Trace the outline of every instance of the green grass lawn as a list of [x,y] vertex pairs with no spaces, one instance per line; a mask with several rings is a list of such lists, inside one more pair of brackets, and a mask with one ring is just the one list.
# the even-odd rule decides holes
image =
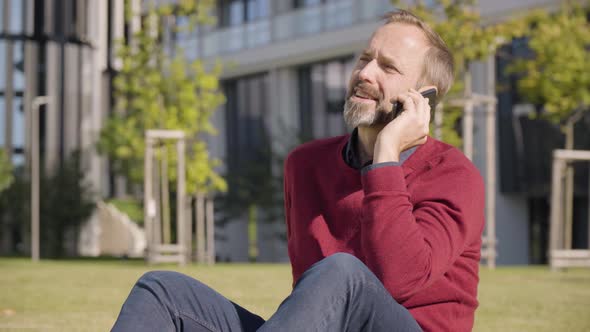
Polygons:
[[[0,262],[0,331],[26,330],[73,331],[105,331],[110,329],[123,302],[137,278],[150,269],[140,261],[94,260],[43,261],[35,265],[24,259],[2,258]],[[590,269],[578,269],[554,273],[543,267],[510,267],[489,271],[482,267],[479,298],[480,306],[476,315],[475,331],[590,331]],[[156,268],[176,270],[190,275],[204,282],[236,302],[266,318],[271,315],[290,290],[291,277],[289,265],[243,264],[220,264],[213,267],[193,265],[183,268],[167,265]]]

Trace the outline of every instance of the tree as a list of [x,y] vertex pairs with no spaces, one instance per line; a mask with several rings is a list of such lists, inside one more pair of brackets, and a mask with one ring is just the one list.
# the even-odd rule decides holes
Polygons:
[[62,257],[65,252],[66,235],[68,230],[73,230],[77,231],[77,227],[91,216],[95,206],[95,196],[90,183],[84,181],[85,173],[81,166],[81,152],[73,152],[49,177],[45,176],[41,179],[41,189],[44,197],[41,202],[40,208],[41,222],[41,249],[44,256],[53,257]]
[[[200,60],[188,61],[181,50],[168,51],[162,41],[164,22],[169,22],[179,17],[186,20],[186,26],[179,27],[173,24],[170,28],[174,32],[191,31],[196,24],[207,24],[215,21],[209,14],[215,2],[211,0],[203,1],[192,1],[184,0],[172,5],[150,6],[142,23],[142,28],[135,32],[129,41],[120,41],[117,54],[122,61],[122,66],[114,80],[114,93],[116,100],[116,112],[110,116],[101,132],[98,146],[100,151],[112,159],[115,172],[124,176],[133,183],[140,184],[143,178],[143,163],[145,147],[145,131],[149,129],[174,129],[184,131],[188,138],[186,164],[187,174],[186,187],[189,194],[226,190],[226,182],[213,170],[221,163],[209,156],[206,143],[201,139],[202,135],[217,133],[210,121],[211,115],[226,100],[220,90],[218,77],[222,68],[219,64],[209,71]],[[173,147],[165,144],[156,157],[165,161],[163,165],[170,177],[170,183],[174,185],[176,177],[176,158]],[[132,17],[130,2],[126,1],[126,17],[128,21]]]
[[[90,217],[95,206],[94,195],[90,184],[84,181],[85,173],[80,166],[80,152],[74,152],[50,174],[41,173],[40,184],[42,195],[40,203],[40,215],[41,253],[43,257],[60,257],[64,255],[66,246],[66,234],[70,231],[76,231],[78,226]],[[30,191],[31,185],[29,177],[24,167],[15,168],[15,177],[13,182],[5,191],[0,194],[0,224],[15,234],[14,239],[13,249],[17,250],[15,246],[30,234]]]
[[589,110],[590,100],[590,24],[587,17],[590,6],[583,7],[575,4],[566,4],[557,12],[551,13],[546,10],[536,10],[526,18],[528,45],[533,54],[530,58],[516,59],[511,71],[520,74],[518,81],[519,92],[533,104],[542,106],[543,112],[539,114],[544,118],[556,124],[562,124],[579,112],[585,112]]
[[[405,8],[418,16],[431,26],[442,38],[446,43],[454,56],[455,68],[455,82],[443,102],[462,97],[470,91],[470,80],[469,67],[474,61],[483,60],[495,53],[499,46],[516,36],[523,35],[523,26],[514,21],[484,25],[481,17],[477,9],[477,0],[442,0],[426,1],[415,0]],[[445,105],[442,129],[443,140],[456,146],[461,145],[461,140],[455,129],[457,121],[462,116],[462,108]],[[401,7],[399,0],[392,0],[394,6]]]
[[[517,83],[519,92],[529,101],[539,107],[538,112],[531,116],[543,118],[557,125],[561,125],[565,136],[565,149],[574,149],[574,125],[584,117],[590,108],[590,23],[588,19],[590,7],[587,3],[583,6],[575,2],[567,2],[556,13],[545,10],[537,10],[528,15],[523,22],[527,28],[528,46],[532,53],[528,58],[515,59],[514,64],[508,69],[519,76]],[[565,246],[568,250],[572,245],[572,229],[574,186],[574,169],[572,165],[567,166],[565,192],[566,197],[565,219],[566,221]]]
[[0,149],[0,192],[1,192],[10,186],[13,181],[12,170],[12,166],[11,162],[7,157],[4,149]]

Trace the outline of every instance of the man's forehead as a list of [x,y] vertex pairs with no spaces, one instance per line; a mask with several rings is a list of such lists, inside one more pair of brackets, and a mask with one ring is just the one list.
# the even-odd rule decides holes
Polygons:
[[429,47],[430,47],[422,31],[418,28],[411,25],[399,23],[391,23],[380,27],[375,31],[369,40],[367,47],[363,51],[363,53],[386,58],[397,60],[398,63],[402,63],[408,60],[420,58]]
[[423,31],[415,26],[403,23],[389,23],[378,28],[374,31],[369,41],[367,48],[368,50],[377,51],[384,51],[388,53],[395,50],[402,50],[406,49],[414,51],[424,49],[429,47],[429,44]]

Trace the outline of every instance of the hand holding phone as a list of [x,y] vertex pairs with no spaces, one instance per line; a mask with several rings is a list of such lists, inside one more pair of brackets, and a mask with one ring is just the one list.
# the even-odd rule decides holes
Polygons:
[[[435,107],[435,103],[437,94],[437,89],[435,88],[431,88],[421,92],[422,96],[428,99],[428,102],[431,109],[431,116],[432,118],[432,113]],[[403,103],[399,102],[395,102],[394,104],[393,102],[393,107],[392,111],[394,112],[394,120],[403,110]]]
[[[400,116],[387,124],[379,133],[375,145],[373,163],[387,162],[391,161],[398,162],[400,153],[412,147],[426,143],[429,132],[429,125],[437,91],[435,87],[431,88],[421,92],[411,89],[408,92],[400,94],[396,99],[410,103],[406,105],[402,102],[395,102],[391,113],[396,112],[395,116],[402,114],[405,116]],[[425,97],[428,101],[428,107],[426,102]]]

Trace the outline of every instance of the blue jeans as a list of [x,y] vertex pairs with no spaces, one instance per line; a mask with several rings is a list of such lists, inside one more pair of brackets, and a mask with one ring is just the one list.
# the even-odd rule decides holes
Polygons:
[[232,302],[210,288],[196,280],[177,272],[165,271],[148,272],[139,279],[124,304],[112,331],[303,331],[307,332],[314,331],[422,331],[415,320],[405,308],[394,300],[374,274],[357,258],[348,254],[339,253],[328,257],[315,264],[303,274],[291,293],[282,303],[274,315],[267,321]]

